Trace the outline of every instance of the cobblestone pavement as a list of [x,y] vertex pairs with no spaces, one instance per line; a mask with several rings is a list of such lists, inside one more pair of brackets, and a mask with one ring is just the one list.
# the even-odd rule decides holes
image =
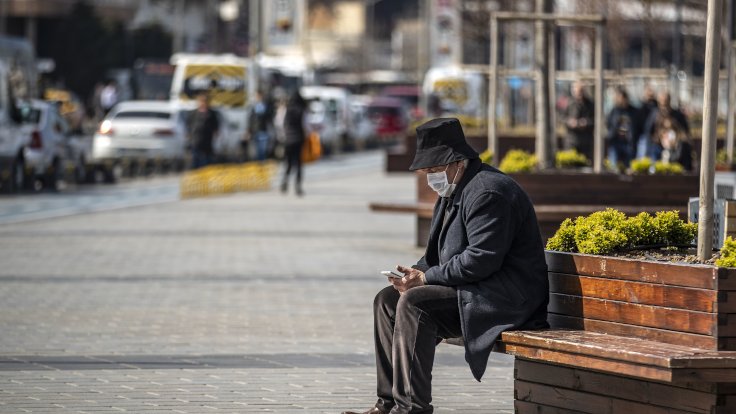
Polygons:
[[[361,168],[351,169],[349,156],[311,176],[307,169],[304,199],[269,191],[164,203],[0,226],[0,412],[182,412],[195,413],[218,412],[336,413],[344,409],[365,409],[374,402],[375,376],[373,361],[371,311],[373,295],[387,283],[377,272],[397,264],[412,264],[421,252],[413,247],[414,221],[412,216],[371,213],[367,204],[374,200],[413,200],[414,176],[382,174],[380,154],[376,153],[370,163],[361,158]],[[513,413],[511,359],[495,354],[482,384],[473,380],[459,347],[440,345],[434,375],[435,412]]]

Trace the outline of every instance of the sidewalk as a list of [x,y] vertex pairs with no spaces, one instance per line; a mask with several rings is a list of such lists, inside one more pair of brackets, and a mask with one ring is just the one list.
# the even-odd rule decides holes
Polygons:
[[[377,169],[341,167],[311,177],[307,170],[304,199],[272,191],[183,201],[0,226],[0,412],[220,412],[337,413],[345,409],[365,409],[374,402],[375,382],[372,343],[372,302],[374,294],[387,283],[377,272],[397,264],[412,264],[422,252],[413,247],[414,217],[371,213],[366,206],[371,200],[413,200],[414,176],[387,176]],[[474,382],[459,347],[440,345],[434,375],[435,412],[513,413],[511,359],[503,355],[494,355],[483,383]]]

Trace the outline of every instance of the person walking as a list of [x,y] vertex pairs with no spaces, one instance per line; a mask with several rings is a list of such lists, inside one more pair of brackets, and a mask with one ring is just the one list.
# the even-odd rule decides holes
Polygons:
[[[431,380],[435,348],[440,338],[464,338],[465,358],[474,377],[479,381],[485,372],[489,355],[502,331],[513,329],[547,329],[548,283],[544,249],[534,208],[528,196],[514,180],[495,168],[481,162],[478,153],[467,144],[459,121],[454,118],[437,118],[417,127],[417,150],[410,169],[426,173],[428,184],[439,196],[435,205],[427,248],[423,257],[412,267],[398,266],[399,278],[389,277],[390,286],[381,290],[374,299],[374,337],[377,373],[377,403],[362,414],[399,414],[432,413]],[[346,410],[343,414],[358,414]]]
[[627,92],[623,87],[618,87],[615,93],[615,106],[610,112],[607,119],[607,131],[606,140],[608,144],[608,159],[612,167],[619,170],[624,170],[628,167],[634,153],[635,145],[635,122],[637,114],[636,108],[630,104]]
[[297,89],[291,96],[284,115],[285,153],[285,157],[286,167],[280,188],[282,193],[288,192],[288,182],[290,174],[294,171],[295,175],[295,191],[298,196],[304,196],[302,184],[302,149],[306,138],[304,124],[305,120],[306,102],[300,94]]
[[107,115],[112,108],[118,103],[119,98],[118,94],[117,83],[113,80],[109,80],[100,92],[100,106],[103,113],[103,117]]
[[220,127],[220,123],[219,118],[215,110],[210,107],[209,100],[209,96],[207,92],[201,92],[197,97],[197,108],[190,112],[188,120],[188,131],[192,154],[192,168],[196,169],[204,167],[212,163],[214,156],[214,142],[219,131]]
[[260,161],[266,160],[270,143],[270,133],[269,129],[273,117],[271,107],[264,99],[261,91],[257,91],[255,101],[250,109],[248,127],[251,141],[255,143],[256,149],[256,158]]
[[564,145],[567,150],[574,149],[586,156],[589,160],[593,158],[594,105],[592,101],[586,94],[582,83],[578,82],[574,82],[572,86],[572,98],[567,107],[565,115],[565,123],[567,130],[567,134],[565,138]]

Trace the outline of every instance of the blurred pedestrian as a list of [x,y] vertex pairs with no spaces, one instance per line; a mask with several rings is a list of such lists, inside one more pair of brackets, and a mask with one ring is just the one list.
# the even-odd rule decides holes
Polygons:
[[[374,300],[374,340],[377,374],[377,403],[362,414],[387,414],[432,413],[431,379],[436,345],[440,339],[463,338],[465,346],[465,358],[474,377],[480,381],[486,369],[489,355],[502,331],[510,329],[548,329],[547,314],[549,291],[543,244],[534,208],[527,194],[513,179],[481,161],[477,152],[467,144],[459,121],[454,118],[438,118],[417,127],[417,150],[410,169],[426,173],[428,184],[438,195],[425,254],[411,267],[398,266],[393,276],[389,276],[389,286],[379,291]],[[359,414],[348,410],[342,414]]]
[[634,124],[637,114],[636,108],[630,104],[627,92],[623,87],[618,87],[615,93],[615,106],[610,112],[607,119],[607,132],[606,139],[608,146],[608,159],[612,167],[622,171],[628,167],[634,153],[635,139],[635,131]]
[[687,118],[683,112],[671,106],[671,97],[668,91],[662,91],[657,97],[658,107],[650,116],[645,128],[650,140],[650,150],[647,156],[656,161],[661,160],[667,162],[678,162],[688,171],[692,170],[692,148],[689,124]]
[[285,157],[286,167],[281,186],[281,192],[286,193],[288,190],[288,182],[289,176],[293,170],[296,176],[295,186],[297,195],[302,196],[304,195],[302,184],[302,149],[306,138],[305,129],[305,122],[306,102],[297,89],[291,96],[284,116],[285,150]]
[[106,116],[109,112],[118,102],[119,97],[118,93],[117,84],[114,80],[109,80],[100,92],[100,105],[103,112],[103,116]]
[[635,128],[636,138],[637,136],[636,158],[642,158],[647,156],[651,151],[651,139],[648,132],[646,130],[647,123],[651,115],[658,110],[658,105],[655,92],[648,84],[644,89],[641,105],[638,110]]
[[256,157],[260,162],[267,158],[271,138],[270,129],[273,113],[271,106],[264,98],[262,92],[258,91],[254,102],[249,112],[248,128],[250,141],[254,143],[256,147]]
[[192,154],[192,168],[195,169],[204,167],[212,163],[214,155],[214,142],[221,126],[218,115],[215,110],[210,107],[209,96],[208,92],[201,92],[197,97],[197,108],[190,112],[187,123],[189,138]]
[[592,101],[586,94],[582,83],[578,82],[574,82],[571,90],[572,98],[566,109],[565,118],[565,124],[567,128],[567,134],[564,143],[565,150],[574,149],[584,155],[589,159],[593,158],[594,105]]

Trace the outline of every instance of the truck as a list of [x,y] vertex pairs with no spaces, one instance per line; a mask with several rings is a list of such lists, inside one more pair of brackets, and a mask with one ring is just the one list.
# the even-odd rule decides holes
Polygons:
[[25,149],[30,145],[30,137],[21,131],[21,114],[16,102],[11,79],[11,69],[8,64],[0,59],[0,184],[3,192],[12,192],[27,188],[31,185],[32,178],[26,167],[24,155]]
[[222,124],[214,145],[216,158],[227,161],[242,159],[242,141],[247,134],[248,111],[249,105],[254,98],[256,89],[256,69],[251,60],[230,54],[198,54],[178,53],[171,56],[170,63],[175,66],[170,93],[170,100],[179,104],[182,109],[194,110],[197,95],[203,92],[209,93],[211,106],[221,114]]

